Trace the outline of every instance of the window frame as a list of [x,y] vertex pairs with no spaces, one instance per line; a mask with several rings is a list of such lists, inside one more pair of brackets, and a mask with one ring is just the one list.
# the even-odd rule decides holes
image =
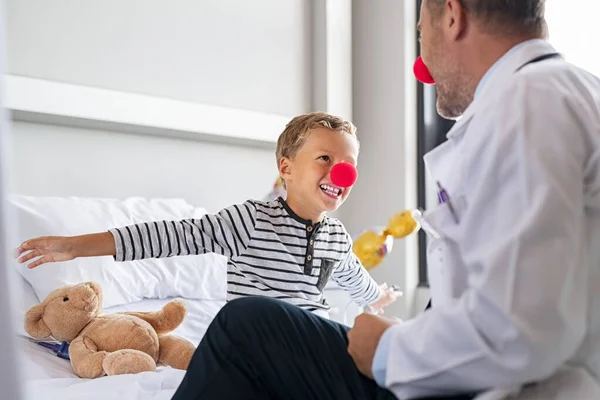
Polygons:
[[[427,182],[427,174],[423,159],[424,155],[447,140],[446,135],[455,122],[443,118],[437,113],[436,104],[437,93],[434,85],[425,85],[415,80],[417,87],[417,139],[417,206],[421,209],[426,209],[431,200],[427,196],[428,191]],[[421,229],[418,233],[418,270],[419,272],[418,287],[429,287],[427,267],[427,234]],[[420,17],[420,11],[422,0],[417,0],[416,5],[417,21]],[[417,34],[417,54],[420,54],[421,49]]]

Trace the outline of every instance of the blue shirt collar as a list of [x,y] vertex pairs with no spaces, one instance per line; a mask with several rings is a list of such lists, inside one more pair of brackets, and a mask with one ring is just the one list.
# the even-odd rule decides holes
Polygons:
[[501,63],[513,53],[517,51],[521,48],[525,46],[530,41],[525,41],[514,46],[489,68],[481,79],[477,86],[474,94],[474,98],[476,98],[480,92],[483,87],[484,87],[486,82]]

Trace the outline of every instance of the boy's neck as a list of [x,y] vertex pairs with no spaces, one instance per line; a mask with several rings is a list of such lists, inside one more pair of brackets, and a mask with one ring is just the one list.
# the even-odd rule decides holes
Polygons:
[[289,209],[295,216],[303,220],[308,223],[308,220],[314,224],[321,222],[326,215],[326,211],[313,211],[309,210],[307,206],[300,201],[296,200],[293,196],[288,195],[284,201],[287,205]]

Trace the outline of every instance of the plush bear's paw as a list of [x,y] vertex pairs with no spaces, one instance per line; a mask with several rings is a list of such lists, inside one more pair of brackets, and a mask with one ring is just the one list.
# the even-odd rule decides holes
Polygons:
[[147,371],[156,371],[156,364],[153,358],[149,355],[141,351],[129,349],[115,351],[107,355],[104,360],[102,366],[107,375],[134,374]]
[[183,321],[187,313],[187,308],[186,304],[183,300],[179,299],[174,299],[165,305],[160,312],[160,316],[159,323],[155,328],[158,334],[164,334],[172,331],[178,327]]
[[183,319],[187,312],[187,306],[184,300],[176,298],[170,301],[166,304],[162,310],[163,314],[179,316]]
[[174,335],[159,336],[160,348],[160,353],[158,363],[160,365],[166,365],[178,369],[186,370],[196,349],[196,347],[189,341],[181,337]]

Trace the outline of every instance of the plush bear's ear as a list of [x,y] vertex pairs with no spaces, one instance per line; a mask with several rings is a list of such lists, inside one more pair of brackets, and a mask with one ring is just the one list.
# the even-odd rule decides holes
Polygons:
[[47,325],[44,322],[42,318],[44,314],[45,308],[45,304],[42,303],[32,307],[26,314],[25,319],[25,329],[28,334],[32,337],[38,339],[43,339],[49,337],[51,334],[51,332]]

